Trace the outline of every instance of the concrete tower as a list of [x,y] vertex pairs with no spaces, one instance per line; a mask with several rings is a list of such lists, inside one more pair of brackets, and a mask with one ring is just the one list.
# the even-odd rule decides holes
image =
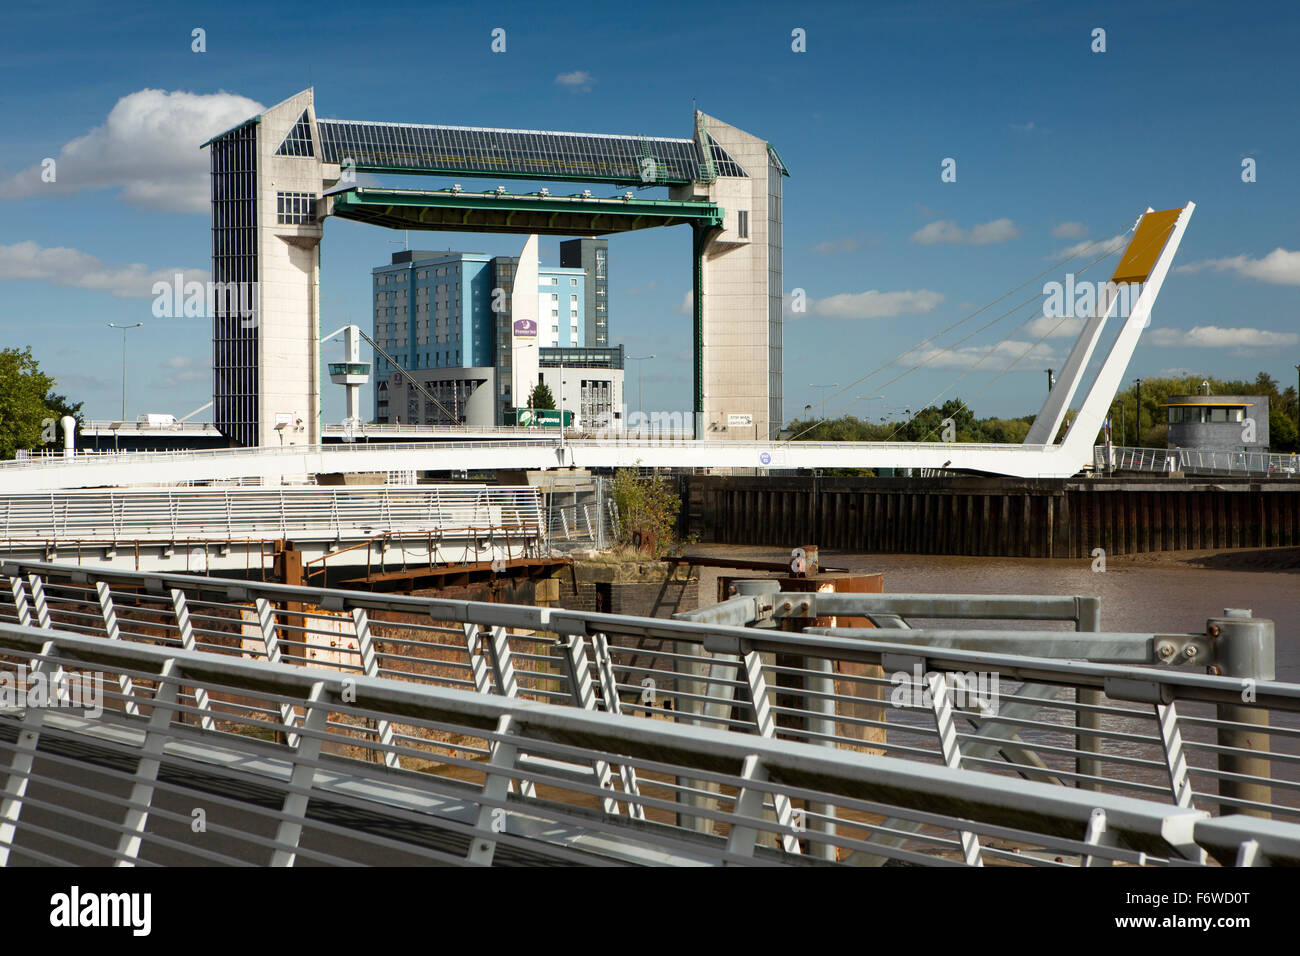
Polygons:
[[323,162],[316,134],[313,93],[310,89],[281,102],[264,113],[209,142],[212,192],[212,273],[219,290],[213,309],[214,423],[225,435],[241,445],[284,445],[319,442],[319,249],[323,228],[316,208],[323,188],[339,180],[340,166]]
[[703,420],[696,425],[697,437],[743,439],[774,437],[783,424],[782,363],[782,176],[787,174],[778,154],[765,141],[699,111],[695,115],[696,141],[705,160],[702,181],[672,189],[672,198],[708,199],[725,209],[723,228],[696,232],[694,249],[699,262],[694,287],[697,357],[696,403],[703,408]]

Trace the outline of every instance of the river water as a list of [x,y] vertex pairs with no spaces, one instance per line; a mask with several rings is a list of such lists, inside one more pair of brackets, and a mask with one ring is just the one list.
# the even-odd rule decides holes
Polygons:
[[[1153,555],[1107,562],[1104,571],[1093,571],[1093,560],[1035,559],[849,553],[822,549],[821,564],[862,572],[881,572],[886,593],[961,593],[1099,596],[1103,631],[1204,633],[1208,618],[1221,616],[1226,608],[1249,608],[1255,617],[1274,620],[1276,632],[1276,668],[1278,680],[1300,682],[1300,550],[1240,554]],[[1105,729],[1145,737],[1147,742],[1106,740],[1101,751],[1118,759],[1141,759],[1143,766],[1107,762],[1105,777],[1167,791],[1168,783],[1149,706],[1110,703],[1135,713],[1135,719],[1109,715],[1102,719]],[[1274,712],[1271,748],[1275,755],[1292,754],[1290,760],[1274,758],[1271,776],[1284,785],[1273,788],[1272,803],[1290,808],[1283,816],[1300,815],[1300,714]],[[1196,769],[1214,765],[1213,751],[1196,745],[1213,743],[1213,732],[1194,718],[1214,716],[1210,705],[1184,703],[1179,709],[1184,739],[1200,804],[1217,785]],[[782,561],[789,552],[762,547],[706,545],[691,551],[722,557]],[[1072,629],[1068,623],[942,621],[938,619],[912,622],[918,627]],[[923,712],[890,712],[889,721],[898,723],[898,743],[911,743],[907,728],[932,728],[932,718]],[[1029,729],[1020,735],[1028,744],[1071,747],[1072,737]],[[705,605],[716,599],[718,572],[701,568],[700,602]],[[1038,719],[1064,726],[1074,722],[1068,711],[1043,710]],[[1049,759],[1050,765],[1069,769],[1069,764]],[[1160,797],[1160,790],[1151,790],[1143,795]],[[729,576],[745,572],[722,571]],[[1015,693],[1011,684],[1003,692]]]
[[[1207,618],[1221,616],[1225,608],[1250,608],[1254,616],[1274,620],[1277,633],[1277,679],[1300,682],[1300,567],[1285,568],[1289,561],[1262,562],[1272,569],[1242,569],[1250,560],[1233,561],[1230,554],[1204,560],[1210,563],[1236,564],[1238,569],[1208,568],[1167,555],[1107,560],[1104,571],[1094,571],[1092,559],[1036,559],[851,553],[822,549],[821,564],[863,572],[881,572],[886,593],[976,593],[1097,596],[1101,599],[1102,629],[1108,631],[1204,633]],[[691,548],[694,553],[779,561],[788,557],[788,550],[745,546],[705,545]],[[716,593],[716,574],[706,573],[701,579],[700,604],[711,603]],[[1053,629],[1052,625],[1031,623],[1030,627]],[[926,626],[942,626],[940,622],[926,622]]]

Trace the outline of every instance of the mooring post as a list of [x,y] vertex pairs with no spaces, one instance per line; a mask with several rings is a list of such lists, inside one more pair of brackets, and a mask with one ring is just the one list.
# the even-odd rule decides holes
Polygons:
[[[1214,642],[1216,669],[1220,674],[1241,679],[1243,704],[1221,704],[1217,706],[1217,718],[1228,725],[1219,727],[1217,738],[1218,746],[1231,749],[1220,754],[1218,764],[1221,773],[1243,775],[1267,779],[1271,777],[1271,760],[1266,756],[1270,750],[1268,710],[1247,705],[1254,700],[1256,681],[1275,679],[1275,630],[1273,621],[1253,618],[1249,609],[1225,609],[1224,616],[1207,621],[1207,632]],[[1271,803],[1271,786],[1221,777],[1219,784],[1219,795],[1224,797],[1261,803]],[[1240,807],[1221,802],[1219,808],[1220,815],[1233,813],[1270,818],[1271,812],[1250,807]],[[1250,751],[1252,755],[1243,755],[1235,751]]]

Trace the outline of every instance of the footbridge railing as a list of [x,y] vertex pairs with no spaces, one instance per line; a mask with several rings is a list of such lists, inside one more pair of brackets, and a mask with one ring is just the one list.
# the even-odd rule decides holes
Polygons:
[[148,490],[93,490],[0,494],[0,544],[37,542],[43,544],[276,538],[334,541],[364,538],[381,534],[505,531],[521,538],[544,536],[545,520],[541,490],[525,486],[491,486],[466,484],[404,487],[362,486],[278,488],[199,488]]
[[1293,454],[1178,448],[1166,449],[1112,446],[1108,449],[1105,445],[1094,448],[1094,468],[1098,471],[1133,471],[1169,474],[1176,473],[1199,475],[1253,475],[1263,477],[1295,478],[1300,475],[1300,456]]
[[[38,673],[91,674],[118,688],[97,716],[55,706],[0,710],[0,758],[7,766],[0,830],[0,863],[105,865],[358,863],[669,865],[832,865],[874,847],[880,817],[905,817],[918,828],[908,849],[890,849],[890,859],[917,864],[1106,865],[1204,864],[1210,860],[1200,838],[1226,862],[1273,863],[1295,859],[1298,827],[1279,825],[1265,833],[1234,817],[1215,819],[1203,811],[927,765],[563,706],[128,642],[110,642],[50,629],[1,624],[0,651],[25,658]],[[675,780],[684,775],[707,780],[721,796],[707,814],[717,831],[705,835],[678,825]],[[369,727],[399,721],[408,732],[376,750],[409,763],[356,759]],[[819,808],[837,827],[825,830],[778,819],[784,805]],[[289,714],[281,740],[258,740],[254,711]],[[238,699],[246,713],[211,711]]]
[[[916,793],[882,802],[880,789],[827,793],[822,762],[953,773],[989,794],[1049,792],[1102,810],[1114,798],[1176,812],[1248,818],[1234,826],[1289,829],[1300,817],[1300,686],[1272,680],[1270,623],[1236,615],[1210,620],[1204,634],[1100,633],[1096,599],[991,596],[782,594],[765,583],[684,621],[271,585],[252,582],[5,562],[1,581],[10,600],[0,620],[117,650],[196,653],[226,663],[297,671],[298,694],[247,695],[187,677],[175,692],[188,724],[213,732],[238,725],[292,748],[309,735],[310,692],[316,681],[394,682],[392,695],[439,690],[560,707],[575,720],[599,717],[620,723],[598,740],[548,730],[569,752],[539,750],[498,774],[494,800],[548,800],[555,773],[568,779],[580,763],[585,809],[605,821],[651,819],[713,847],[729,843],[740,812],[762,851],[820,861],[1041,862],[1032,842],[1005,817],[971,819]],[[349,753],[395,772],[463,771],[530,752],[521,742],[493,736],[464,751],[447,745],[460,732],[426,725],[395,704],[386,710],[359,696],[369,711],[324,721],[348,738]],[[794,746],[816,787],[794,789],[761,758],[727,772],[665,757],[659,732],[729,740],[748,755],[767,745]],[[128,721],[149,712],[151,676],[123,671],[109,676],[109,703]],[[1083,862],[1107,827],[1090,816],[1069,844],[1043,857]],[[1013,628],[907,629],[900,625],[923,618],[1010,621]],[[882,627],[807,630],[830,619]],[[935,843],[935,826],[965,821]],[[759,799],[745,783],[768,774]],[[630,747],[630,736],[646,742],[647,752]]]

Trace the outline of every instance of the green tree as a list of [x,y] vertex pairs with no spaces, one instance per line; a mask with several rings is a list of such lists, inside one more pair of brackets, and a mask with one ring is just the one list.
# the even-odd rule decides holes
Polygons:
[[56,422],[66,413],[79,418],[82,403],[71,403],[63,396],[51,392],[56,380],[40,370],[38,363],[28,347],[23,349],[11,348],[0,349],[0,459],[14,458],[19,449],[33,449],[57,439]]
[[619,543],[631,547],[639,536],[643,541],[648,535],[653,544],[654,555],[659,556],[672,550],[676,544],[676,528],[681,508],[680,497],[670,482],[662,476],[640,478],[631,469],[621,469],[614,475],[613,496],[619,518]]
[[528,403],[529,407],[535,409],[544,409],[551,410],[556,408],[555,399],[549,387],[544,383],[538,383],[533,389],[529,396]]

